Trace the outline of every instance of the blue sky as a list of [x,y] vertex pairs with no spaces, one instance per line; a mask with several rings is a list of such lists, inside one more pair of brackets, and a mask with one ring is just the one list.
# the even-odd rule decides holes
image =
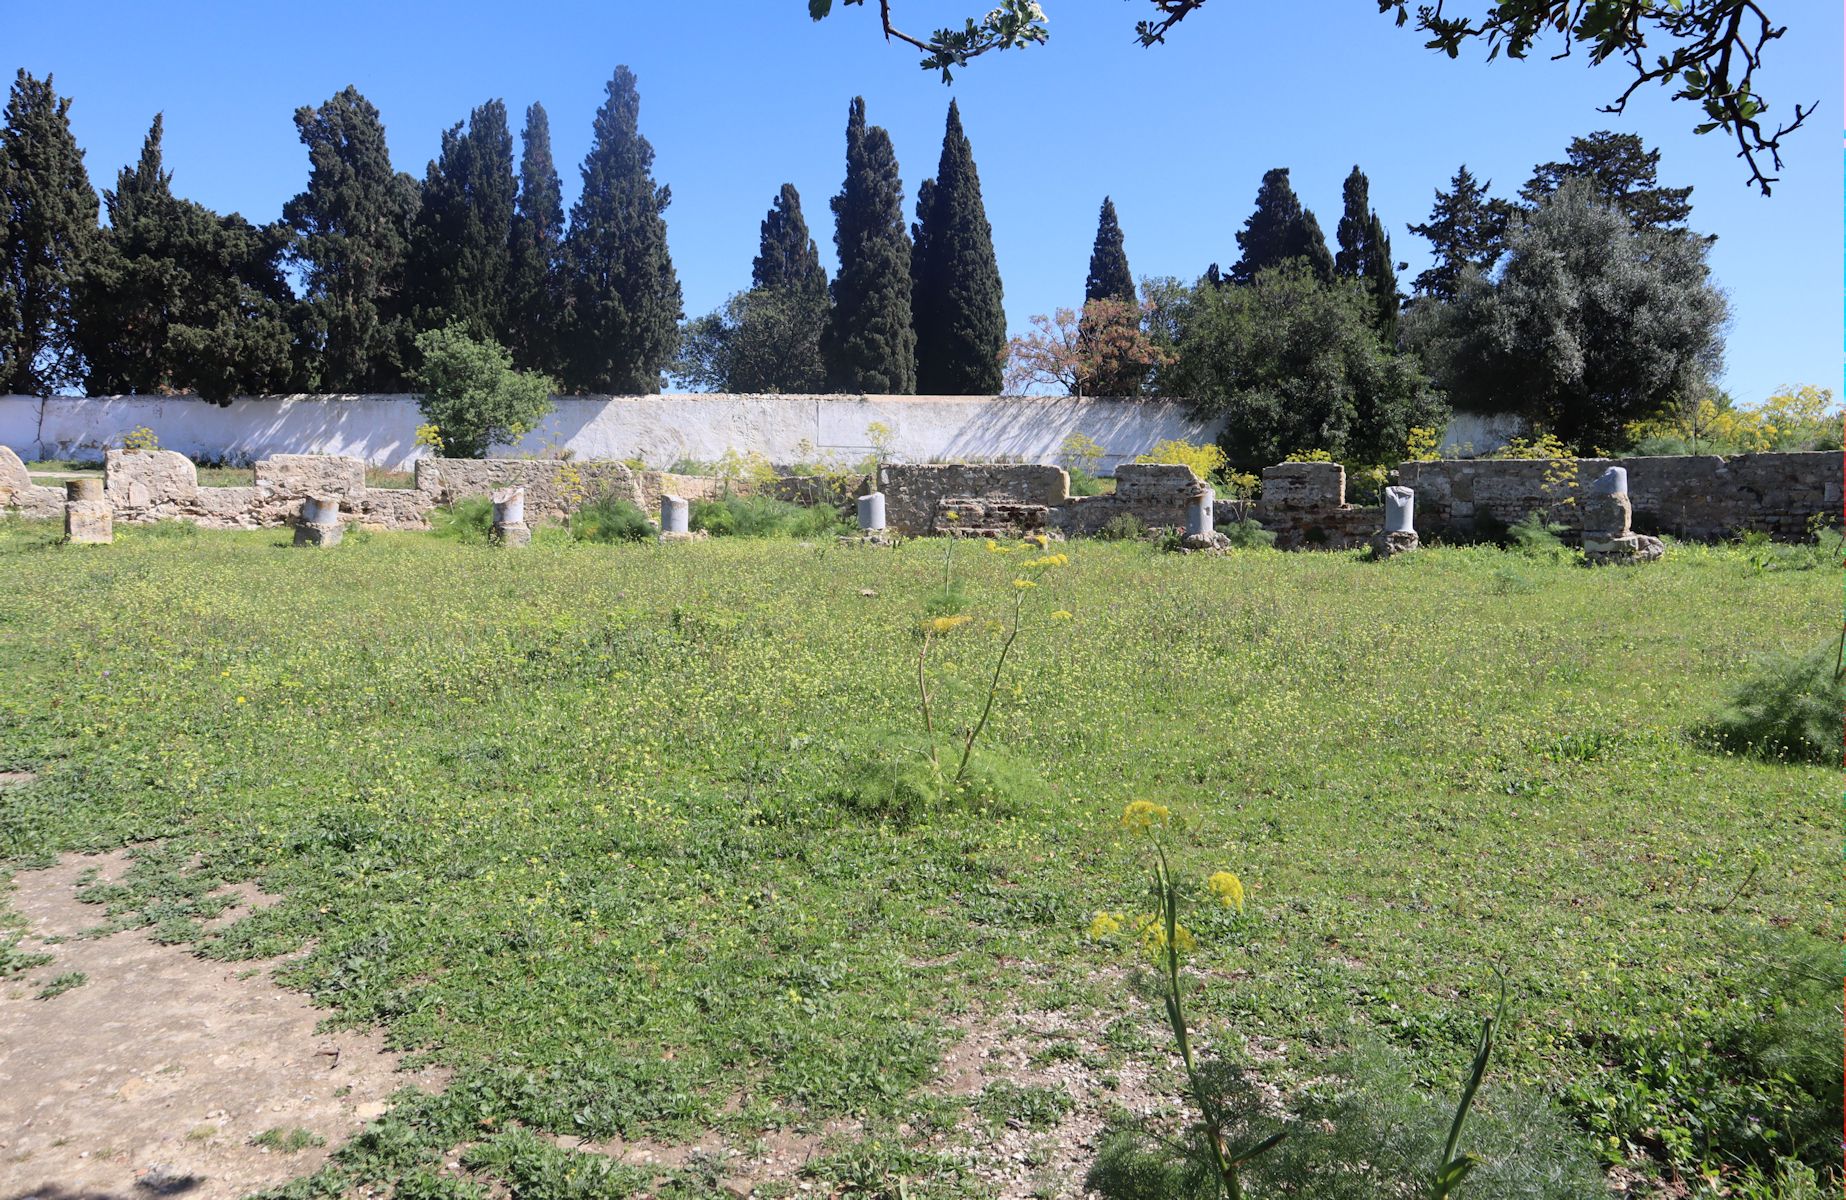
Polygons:
[[[273,219],[307,176],[291,113],[353,83],[381,109],[396,165],[420,176],[444,129],[486,98],[502,97],[516,117],[535,99],[546,105],[568,204],[604,85],[618,62],[639,75],[643,130],[657,149],[657,177],[673,187],[668,232],[690,315],[710,310],[747,282],[761,218],[781,182],[795,182],[823,252],[831,256],[829,198],[840,186],[847,100],[864,94],[870,120],[892,131],[912,209],[916,185],[934,170],[949,95],[957,96],[979,166],[1014,331],[1032,314],[1079,302],[1100,199],[1114,195],[1135,274],[1195,277],[1211,260],[1229,264],[1263,170],[1282,165],[1331,236],[1346,172],[1359,163],[1409,279],[1427,263],[1426,244],[1408,232],[1461,161],[1510,197],[1538,162],[1561,158],[1571,136],[1603,127],[1635,132],[1662,150],[1662,182],[1694,185],[1694,226],[1720,235],[1711,262],[1733,305],[1726,384],[1746,404],[1789,382],[1839,386],[1841,311],[1841,8],[1821,3],[1775,5],[1791,31],[1770,49],[1758,85],[1781,113],[1797,100],[1821,105],[1807,128],[1789,138],[1774,197],[1759,197],[1721,134],[1694,136],[1694,111],[1652,88],[1620,119],[1594,111],[1624,84],[1618,65],[1589,69],[1585,60],[1448,61],[1378,14],[1373,0],[1293,0],[1285,4],[1222,3],[1194,14],[1162,49],[1142,50],[1130,41],[1142,0],[1049,0],[1051,43],[976,61],[947,89],[905,48],[880,41],[874,4],[810,23],[803,0],[377,3],[252,4],[186,1],[42,4],[3,0],[6,66],[54,73],[99,190],[134,156],[154,112],[166,113],[166,158],[180,193],[255,220]],[[983,8],[983,0],[896,0],[901,23],[920,31]]]

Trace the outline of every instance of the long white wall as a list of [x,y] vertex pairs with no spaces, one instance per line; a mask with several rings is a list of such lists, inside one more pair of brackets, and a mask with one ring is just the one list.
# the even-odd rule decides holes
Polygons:
[[[832,459],[843,464],[856,462],[872,450],[867,428],[880,422],[893,432],[891,454],[902,461],[1001,459],[1061,463],[1064,439],[1079,432],[1105,448],[1101,468],[1107,472],[1164,440],[1211,441],[1219,423],[1198,419],[1180,402],[1040,397],[800,396],[686,394],[661,396],[561,397],[543,425],[518,446],[497,448],[496,456],[542,455],[568,449],[577,459],[643,459],[651,468],[667,470],[682,459],[713,461],[728,450],[760,452],[777,464]],[[416,430],[423,420],[414,397],[304,395],[239,399],[224,407],[184,397],[0,397],[0,441],[26,459],[97,459],[131,430],[145,425],[164,447],[198,461],[243,464],[280,452],[355,455],[376,466],[403,470],[430,452],[416,445]],[[1524,428],[1517,419],[1456,414],[1444,439],[1444,454],[1465,457],[1493,449]]]
[[[714,460],[728,450],[760,452],[778,464],[831,457],[843,463],[858,461],[872,449],[867,427],[880,422],[893,431],[891,454],[902,461],[1001,458],[1037,462],[1061,461],[1065,437],[1081,432],[1105,448],[1104,470],[1132,458],[1163,439],[1206,441],[1216,437],[1217,424],[1194,418],[1181,403],[1032,397],[790,396],[690,394],[634,397],[559,397],[552,415],[517,447],[500,447],[496,455],[513,456],[568,449],[579,459],[642,459],[652,468],[668,469],[681,459]],[[357,456],[376,466],[403,469],[429,452],[414,442],[422,418],[413,396],[297,396],[239,399],[225,407],[181,397],[0,397],[0,441],[27,459],[97,459],[131,430],[144,425],[155,433],[161,446],[200,461],[242,464],[276,453],[325,453]]]

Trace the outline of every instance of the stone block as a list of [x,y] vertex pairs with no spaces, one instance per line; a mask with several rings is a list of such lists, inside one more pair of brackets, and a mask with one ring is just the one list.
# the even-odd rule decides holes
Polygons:
[[[85,499],[69,498],[64,505],[64,528],[66,541],[73,544],[111,544],[113,539],[113,508],[107,501],[100,499]],[[100,491],[100,481],[81,481],[97,483]]]
[[1259,504],[1263,509],[1314,509],[1339,508],[1345,504],[1343,465],[1336,463],[1307,463],[1291,462],[1265,468],[1262,473],[1262,492]]
[[105,498],[104,480],[94,477],[82,477],[67,480],[64,485],[65,497],[68,502],[103,502]]
[[1400,530],[1392,530],[1387,528],[1375,534],[1370,543],[1374,558],[1385,559],[1418,549],[1420,542],[1414,529]]
[[663,536],[684,535],[689,534],[689,504],[687,500],[679,496],[667,494],[661,497],[661,532]]
[[338,496],[311,496],[303,501],[293,541],[295,546],[330,547],[338,545],[343,537],[344,526],[340,518],[340,505]]
[[107,452],[105,460],[106,491],[113,504],[125,508],[154,508],[191,501],[199,490],[195,465],[185,456],[173,451],[149,450],[134,451],[113,449]]
[[1596,537],[1586,534],[1583,543],[1585,559],[1591,566],[1636,564],[1660,559],[1664,553],[1664,545],[1656,538],[1645,535],[1628,534],[1612,537]]
[[1215,495],[1212,487],[1204,486],[1191,500],[1187,508],[1185,531],[1187,537],[1209,539],[1214,535],[1214,515]]
[[1580,504],[1582,529],[1586,539],[1595,536],[1619,537],[1631,533],[1632,509],[1627,493],[1597,493],[1584,496]]
[[364,461],[356,457],[332,455],[282,454],[257,461],[254,470],[256,487],[275,497],[284,498],[329,495],[353,502],[355,509],[366,491]]
[[23,462],[13,450],[0,444],[0,507],[15,505],[33,484]]
[[1627,495],[1629,491],[1627,470],[1620,466],[1609,466],[1585,487],[1585,496]]
[[1415,493],[1411,488],[1400,486],[1389,486],[1384,489],[1384,533],[1414,532]]
[[528,544],[531,539],[531,531],[524,521],[525,491],[520,486],[496,491],[492,497],[493,510],[489,541],[505,547],[519,547]]

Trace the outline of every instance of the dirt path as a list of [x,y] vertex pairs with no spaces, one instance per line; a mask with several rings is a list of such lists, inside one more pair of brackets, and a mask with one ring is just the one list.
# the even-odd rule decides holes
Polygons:
[[[55,960],[0,984],[0,1200],[87,1200],[174,1195],[196,1200],[230,1200],[310,1171],[364,1122],[383,1113],[387,1096],[407,1082],[439,1087],[438,1077],[402,1074],[376,1034],[314,1032],[325,1013],[270,979],[273,964],[214,963],[151,941],[143,930],[44,944],[47,937],[71,938],[102,920],[101,909],[76,900],[74,881],[92,867],[112,880],[128,865],[120,854],[96,857],[68,856],[51,869],[18,873],[7,902],[30,923],[19,950],[52,954]],[[301,1129],[325,1143],[289,1152],[249,1144],[260,1133]],[[86,981],[47,999],[37,998],[50,981],[80,971]],[[244,902],[262,902],[252,888]]]

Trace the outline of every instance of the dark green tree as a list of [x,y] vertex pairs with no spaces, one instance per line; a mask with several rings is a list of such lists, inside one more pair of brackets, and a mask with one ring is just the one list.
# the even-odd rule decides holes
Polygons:
[[827,286],[826,272],[802,211],[799,193],[792,183],[784,183],[760,227],[759,251],[753,263],[752,288],[819,296],[824,309]]
[[950,101],[937,176],[920,192],[912,309],[917,341],[917,387],[923,393],[955,395],[996,394],[1002,387],[1006,333],[1003,291],[970,140],[965,136],[957,103]]
[[536,102],[528,108],[523,132],[518,195],[510,232],[506,317],[502,339],[518,367],[556,375],[562,372],[557,330],[564,312],[560,275],[564,222],[560,180],[553,161],[547,112]]
[[566,285],[571,307],[564,340],[567,386],[583,392],[651,393],[660,391],[662,372],[677,349],[683,297],[667,244],[664,212],[671,200],[670,188],[656,184],[652,176],[654,149],[638,128],[639,98],[634,74],[625,66],[618,65],[596,117],[593,144],[582,165],[583,190],[573,209],[564,247]]
[[1683,230],[1692,210],[1688,199],[1693,187],[1663,188],[1658,183],[1659,150],[1648,150],[1638,135],[1601,131],[1571,139],[1564,162],[1540,163],[1520,193],[1521,199],[1535,208],[1570,178],[1586,179],[1598,201],[1622,211],[1636,230]]
[[1323,450],[1339,460],[1372,463],[1394,461],[1402,454],[1412,426],[1441,426],[1448,410],[1412,356],[1398,355],[1382,345],[1371,326],[1372,313],[1360,289],[1323,285],[1303,262],[1259,272],[1247,285],[1232,287],[1201,286],[1165,300],[1159,326],[1171,332],[1177,353],[1174,362],[1158,374],[1160,394],[1188,397],[1200,411],[1226,420],[1220,443],[1240,470],[1270,465],[1302,451]]
[[1450,192],[1438,191],[1428,221],[1408,226],[1409,231],[1429,240],[1436,264],[1418,275],[1413,284],[1415,293],[1442,301],[1452,301],[1458,293],[1463,273],[1471,268],[1483,274],[1491,271],[1503,252],[1506,230],[1513,208],[1506,202],[1489,196],[1490,181],[1477,181],[1463,164],[1452,178]]
[[1363,270],[1364,281],[1372,301],[1375,328],[1386,347],[1397,346],[1402,298],[1399,293],[1396,268],[1388,235],[1374,212],[1370,218],[1366,244],[1366,258]]
[[471,339],[494,340],[509,324],[508,284],[511,272],[511,232],[516,195],[511,136],[504,101],[492,100],[472,110],[466,128],[459,122],[443,133],[438,158],[429,163],[422,188],[420,209],[412,227],[406,276],[411,320],[420,331],[460,324]]
[[1369,204],[1369,181],[1356,163],[1343,184],[1343,212],[1336,231],[1336,240],[1339,248],[1335,255],[1335,272],[1341,278],[1360,279],[1370,255],[1368,241],[1373,214]]
[[156,115],[137,164],[119,172],[115,189],[103,193],[109,220],[90,255],[78,294],[78,336],[86,366],[86,388],[90,394],[193,392],[206,399],[227,403],[235,395],[271,392],[289,385],[292,368],[292,333],[288,318],[294,301],[279,266],[290,235],[280,224],[258,229],[237,215],[221,216],[197,203],[175,197],[162,158],[163,121]]
[[1258,191],[1255,208],[1236,238],[1242,255],[1229,274],[1234,283],[1248,283],[1259,271],[1282,265],[1294,259],[1304,260],[1315,277],[1325,282],[1334,278],[1334,261],[1327,248],[1325,238],[1313,213],[1303,207],[1291,187],[1288,168],[1275,168],[1266,172]]
[[284,218],[299,236],[292,251],[305,283],[302,326],[310,385],[329,391],[394,391],[404,386],[408,333],[404,318],[404,270],[410,222],[418,207],[418,185],[412,176],[393,171],[378,110],[350,85],[317,109],[304,106],[294,113],[299,136],[309,152],[311,171],[307,189],[284,205]]
[[672,375],[695,389],[743,393],[796,393],[821,391],[826,385],[826,367],[820,351],[820,338],[827,320],[826,297],[796,288],[759,288],[733,295],[722,308],[688,323]]
[[1389,240],[1375,212],[1369,208],[1369,180],[1356,164],[1346,179],[1343,189],[1343,214],[1337,229],[1338,252],[1335,256],[1335,275],[1358,283],[1371,299],[1374,326],[1387,347],[1396,344],[1399,304],[1396,275]]
[[1085,302],[1100,300],[1117,300],[1133,304],[1137,298],[1136,287],[1125,251],[1123,235],[1112,199],[1106,196],[1102,203],[1085,286]]
[[82,365],[77,340],[76,305],[81,276],[98,233],[98,203],[69,124],[70,99],[56,96],[51,75],[39,81],[20,69],[12,86],[0,135],[1,231],[0,264],[6,279],[0,286],[0,314],[9,318],[0,331],[0,392],[43,395],[82,382]]
[[1617,447],[1627,425],[1657,416],[1675,401],[1707,384],[1721,370],[1727,305],[1708,275],[1706,242],[1673,231],[1633,230],[1626,213],[1600,202],[1588,180],[1569,180],[1510,231],[1506,265],[1493,281],[1470,273],[1458,301],[1442,312],[1452,350],[1433,357],[1453,363],[1452,377],[1444,381],[1457,406],[1474,411],[1517,411],[1582,453]]
[[840,391],[899,394],[916,392],[916,337],[912,322],[911,247],[902,212],[902,184],[893,145],[885,129],[866,126],[864,100],[856,96],[850,104],[847,132],[847,169],[841,192],[831,199],[840,269],[831,285],[832,311],[823,346],[830,385]]

